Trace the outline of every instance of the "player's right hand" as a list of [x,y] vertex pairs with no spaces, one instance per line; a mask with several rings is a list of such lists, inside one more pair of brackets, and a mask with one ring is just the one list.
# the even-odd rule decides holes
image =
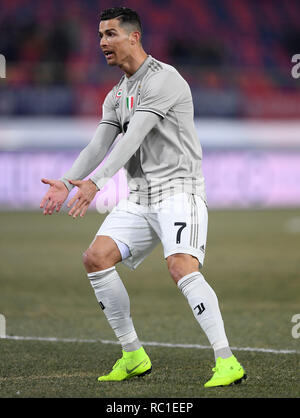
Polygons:
[[44,215],[51,215],[56,208],[57,213],[61,209],[62,205],[68,196],[69,192],[67,188],[62,181],[58,180],[51,180],[43,178],[41,180],[44,184],[48,184],[50,187],[48,191],[43,198],[40,204],[40,208],[44,208]]

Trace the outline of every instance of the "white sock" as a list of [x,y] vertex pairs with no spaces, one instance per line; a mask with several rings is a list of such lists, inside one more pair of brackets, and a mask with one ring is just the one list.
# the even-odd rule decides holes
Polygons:
[[112,267],[107,269],[87,274],[95,293],[97,300],[116,336],[120,342],[124,351],[133,351],[139,349],[141,346],[133,325],[132,319],[130,315],[130,303],[128,294],[118,273],[114,267]]
[[215,358],[219,357],[226,358],[232,355],[225,332],[223,320],[220,311],[217,297],[214,291],[205,280],[202,274],[197,271],[182,277],[177,284],[179,288],[187,299],[190,306],[197,321],[205,333],[214,351]]

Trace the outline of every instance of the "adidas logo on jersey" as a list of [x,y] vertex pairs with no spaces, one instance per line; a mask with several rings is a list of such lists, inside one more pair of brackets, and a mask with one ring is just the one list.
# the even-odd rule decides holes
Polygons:
[[150,65],[148,65],[150,69],[154,72],[164,69],[163,68],[161,64],[154,60],[153,60],[148,64]]

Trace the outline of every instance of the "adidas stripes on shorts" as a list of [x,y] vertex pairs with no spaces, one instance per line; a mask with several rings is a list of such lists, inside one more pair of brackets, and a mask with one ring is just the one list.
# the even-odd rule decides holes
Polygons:
[[190,254],[198,259],[202,267],[204,261],[207,232],[208,214],[205,202],[198,196],[192,194],[180,193],[165,199],[161,202],[148,207],[133,203],[125,199],[119,202],[118,204],[106,218],[102,224],[96,235],[101,235],[108,236],[117,241],[121,241],[129,247],[130,255],[122,261],[126,266],[133,270],[149,255],[159,242],[162,244],[165,258],[173,254],[180,253]]

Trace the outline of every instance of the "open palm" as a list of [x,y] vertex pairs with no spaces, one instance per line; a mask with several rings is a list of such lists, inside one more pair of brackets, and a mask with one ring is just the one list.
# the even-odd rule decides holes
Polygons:
[[68,196],[69,192],[63,182],[59,180],[50,180],[43,178],[41,180],[44,184],[48,184],[50,187],[48,191],[44,196],[40,204],[40,208],[44,208],[44,215],[48,214],[51,215],[56,208],[56,212],[59,212],[64,202]]

